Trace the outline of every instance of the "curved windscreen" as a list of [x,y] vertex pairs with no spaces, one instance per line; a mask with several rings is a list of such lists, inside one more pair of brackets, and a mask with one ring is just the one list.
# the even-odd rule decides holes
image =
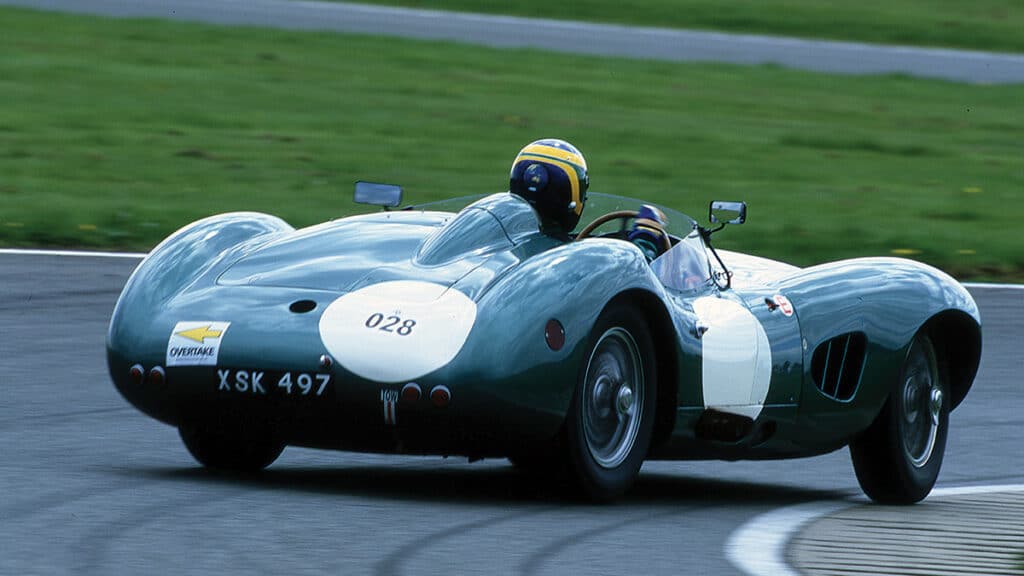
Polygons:
[[[668,219],[667,231],[672,235],[681,238],[689,235],[697,221],[680,211],[647,201],[608,194],[588,192],[584,211],[576,230],[577,231],[599,216],[610,212],[622,210],[637,210],[642,204],[649,204],[662,210]],[[456,212],[483,199],[504,198],[511,205],[519,204],[520,209],[525,208],[532,212],[532,208],[518,197],[508,193],[499,193],[487,196],[481,195],[465,196],[418,205],[411,209]],[[600,228],[596,235],[621,224],[614,221]],[[534,212],[533,218],[537,219]]]
[[711,279],[710,265],[705,245],[698,231],[694,229],[672,248],[660,256],[651,263],[652,270],[662,283],[667,287],[682,291],[693,290],[707,285]]
[[[666,229],[671,235],[681,238],[690,234],[696,224],[695,220],[689,216],[678,211],[652,202],[619,196],[599,193],[588,193],[584,211],[577,229],[581,229],[598,216],[608,213],[621,210],[638,210],[644,203],[659,208],[664,213],[668,220]],[[599,235],[602,230],[621,225],[614,221],[604,226],[600,227],[595,235]]]

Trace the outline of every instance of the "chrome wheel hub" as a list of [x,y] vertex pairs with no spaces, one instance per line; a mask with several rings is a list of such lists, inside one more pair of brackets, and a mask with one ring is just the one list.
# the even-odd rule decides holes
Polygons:
[[608,330],[600,337],[589,359],[583,391],[583,432],[588,450],[596,463],[605,468],[613,468],[619,465],[628,457],[635,443],[642,415],[644,387],[644,375],[638,347],[634,339],[625,329],[615,327]]
[[938,426],[941,414],[941,410],[944,400],[942,389],[937,387],[932,389],[931,396],[930,411],[933,425]]
[[619,389],[617,401],[617,407],[620,415],[628,415],[632,409],[633,403],[633,393],[630,387],[624,386]]
[[934,357],[915,341],[909,352],[904,369],[904,379],[901,397],[901,423],[903,448],[911,463],[918,468],[925,466],[931,458],[938,434],[944,402],[944,392],[941,386]]

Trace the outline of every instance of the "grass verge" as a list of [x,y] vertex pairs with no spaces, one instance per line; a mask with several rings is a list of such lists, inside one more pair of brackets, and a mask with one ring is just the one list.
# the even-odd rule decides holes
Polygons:
[[831,76],[779,69],[632,61],[377,38],[152,21],[114,20],[1,8],[5,28],[0,51],[0,244],[147,249],[182,224],[217,211],[254,210],[276,213],[300,227],[354,210],[347,198],[357,178],[404,184],[410,202],[505,189],[510,161],[522,145],[538,137],[566,137],[587,154],[593,190],[651,199],[703,218],[709,199],[743,199],[751,205],[748,224],[719,235],[721,245],[803,265],[850,256],[896,254],[928,261],[966,279],[1024,280],[1024,260],[1018,227],[1024,212],[1024,86],[978,86],[895,77]]
[[571,2],[549,2],[545,0],[521,0],[515,3],[504,0],[361,0],[369,3],[434,9],[662,27],[687,28],[895,44],[955,47],[980,50],[1024,52],[1024,13],[1018,0],[861,0],[857,2],[824,2],[817,0],[644,0],[624,5],[620,0],[575,0]]

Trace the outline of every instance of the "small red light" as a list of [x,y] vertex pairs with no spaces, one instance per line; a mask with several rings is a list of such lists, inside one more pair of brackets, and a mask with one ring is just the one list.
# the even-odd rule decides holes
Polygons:
[[421,397],[422,391],[419,385],[415,383],[408,383],[402,388],[400,398],[402,403],[410,404],[418,401]]
[[149,383],[156,385],[161,385],[165,383],[166,379],[166,374],[163,368],[159,366],[156,366],[149,371],[148,379]]
[[544,333],[547,345],[552,351],[558,351],[565,345],[565,335],[564,328],[557,319],[549,319],[546,325]]
[[328,355],[325,354],[320,356],[319,363],[322,368],[330,368],[333,363],[333,359]]
[[129,370],[129,374],[132,381],[136,384],[141,384],[145,371],[143,366],[139,364],[134,364]]
[[430,397],[433,404],[440,408],[446,407],[450,403],[451,397],[451,392],[445,385],[438,385],[431,390]]

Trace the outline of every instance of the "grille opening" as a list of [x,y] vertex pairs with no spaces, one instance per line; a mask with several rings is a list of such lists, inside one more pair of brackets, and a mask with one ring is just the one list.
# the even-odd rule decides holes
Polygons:
[[811,371],[815,385],[820,392],[830,398],[840,401],[847,401],[853,398],[858,388],[863,369],[866,349],[866,336],[862,333],[856,332],[838,336],[819,345],[812,356]]
[[301,300],[294,302],[290,305],[289,310],[294,313],[306,313],[311,311],[315,309],[317,305],[315,301],[311,300]]

